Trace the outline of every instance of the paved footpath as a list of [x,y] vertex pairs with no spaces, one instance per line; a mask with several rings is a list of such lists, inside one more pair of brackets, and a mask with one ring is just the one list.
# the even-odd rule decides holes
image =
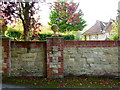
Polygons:
[[19,86],[10,84],[0,84],[0,90],[2,89],[3,90],[9,90],[11,87],[11,89],[14,88],[14,90],[16,90],[20,88],[20,89],[24,89],[27,90],[25,89],[29,90],[28,87]]
[[13,85],[9,84],[2,84],[2,88],[26,88],[26,87]]

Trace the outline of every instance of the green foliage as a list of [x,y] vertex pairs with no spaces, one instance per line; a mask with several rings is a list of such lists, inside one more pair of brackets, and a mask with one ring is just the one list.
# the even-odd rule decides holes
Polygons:
[[59,32],[75,31],[79,31],[78,30],[82,31],[86,25],[86,21],[82,18],[83,16],[83,14],[80,9],[79,11],[78,8],[79,4],[71,2],[70,3],[62,2],[55,2],[55,5],[54,3],[52,10],[51,8],[50,21],[48,24],[50,25],[55,24],[57,24],[59,28]]
[[85,35],[83,35],[81,40],[86,40],[87,39]]
[[47,37],[51,37],[53,35],[51,34],[37,34],[39,35],[38,38],[40,40],[46,40]]
[[[28,38],[33,35],[36,35],[36,32],[38,32],[42,30],[38,30],[39,26],[41,26],[41,23],[38,22],[40,18],[39,18],[38,14],[37,16],[35,15],[39,13],[37,13],[39,10],[39,8],[37,4],[39,4],[38,2],[26,2],[23,0],[22,1],[24,2],[10,2],[6,1],[0,2],[1,16],[3,18],[2,23],[2,25],[0,25],[1,26],[4,28],[2,29],[3,33],[4,33],[7,27],[5,26],[8,24],[14,23],[14,25],[17,21],[18,20],[20,19],[22,24],[23,24],[23,30],[24,30],[23,34],[23,38],[25,41],[30,39]],[[37,5],[37,8],[36,6]]]
[[11,30],[7,31],[6,35],[9,36],[9,37],[15,39],[13,40],[17,40],[21,39],[22,35],[20,32],[16,31],[9,31]]
[[74,40],[74,38],[75,40],[74,35],[59,35],[60,37],[64,37],[64,40]]
[[4,78],[11,77],[9,75],[5,75],[5,74],[1,76]]
[[[50,37],[54,34],[38,34],[39,36],[38,35],[38,40],[44,41],[44,39],[45,41],[47,37]],[[64,40],[74,40],[74,35],[59,35],[59,37],[64,37]],[[35,36],[33,36],[32,35],[31,40],[34,40],[35,38]]]
[[20,21],[22,20],[17,20],[19,21],[14,24],[16,25],[13,25],[9,24],[7,30],[17,31],[21,33],[22,35],[24,31],[22,22]]
[[110,40],[119,40],[118,35],[118,24],[119,23],[115,22],[113,24],[113,31],[112,29],[110,33],[111,35],[109,39]]

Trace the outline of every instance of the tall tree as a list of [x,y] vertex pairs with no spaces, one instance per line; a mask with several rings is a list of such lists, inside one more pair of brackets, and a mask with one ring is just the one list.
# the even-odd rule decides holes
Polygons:
[[2,24],[3,31],[4,29],[7,25],[8,23],[12,23],[13,21],[17,21],[19,19],[21,20],[23,25],[24,31],[24,36],[23,34],[24,40],[29,40],[29,36],[33,34],[36,36],[37,36],[36,34],[37,30],[41,24],[40,22],[39,24],[37,19],[35,19],[35,13],[37,13],[39,9],[38,6],[36,9],[35,4],[38,2],[1,2],[0,4],[1,10],[1,14],[2,12],[1,16],[4,20],[4,24]]
[[79,31],[84,30],[82,29],[86,26],[86,22],[83,18],[83,14],[80,8],[78,11],[78,9],[79,3],[69,2],[71,3],[63,2],[55,2],[54,5],[51,5],[51,11],[50,18],[50,22],[48,23],[49,25],[56,24],[58,25],[60,33],[61,32],[72,31],[76,31],[81,30]]

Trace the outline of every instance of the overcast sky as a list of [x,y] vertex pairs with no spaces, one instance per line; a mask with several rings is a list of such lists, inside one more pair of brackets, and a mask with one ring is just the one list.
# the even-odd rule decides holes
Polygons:
[[[99,20],[107,22],[111,19],[109,18],[114,19],[115,19],[117,15],[118,3],[120,0],[74,0],[74,2],[79,2],[80,4],[79,3],[79,8],[83,11],[84,15],[84,17],[83,17],[87,22],[88,26],[85,28],[88,29],[90,27],[95,24],[96,20]],[[48,14],[49,10],[49,6],[44,4],[45,5],[41,6],[43,10],[41,14],[41,18],[44,18],[44,20],[42,20],[42,22],[45,26],[47,23],[45,23],[49,20],[48,18],[49,16],[49,12]],[[50,2],[54,0],[46,0]]]

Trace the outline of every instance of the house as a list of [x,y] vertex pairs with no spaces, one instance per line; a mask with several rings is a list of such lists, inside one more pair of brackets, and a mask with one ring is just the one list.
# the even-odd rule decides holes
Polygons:
[[109,22],[104,22],[97,20],[95,24],[89,29],[82,34],[86,37],[86,40],[107,40],[110,36],[110,32],[113,28],[112,23],[114,20],[110,20]]

